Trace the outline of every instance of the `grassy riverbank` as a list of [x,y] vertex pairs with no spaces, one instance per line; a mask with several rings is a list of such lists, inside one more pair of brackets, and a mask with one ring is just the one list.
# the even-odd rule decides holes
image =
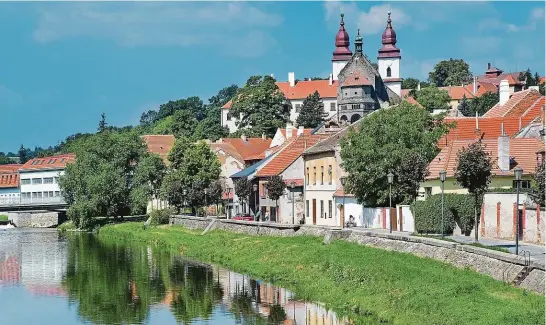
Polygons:
[[214,230],[203,237],[199,231],[193,231],[175,226],[166,226],[144,230],[139,222],[107,226],[100,229],[99,237],[155,243],[175,249],[185,256],[196,258],[204,262],[212,262],[295,291],[301,298],[323,302],[330,308],[354,318],[356,324],[460,324],[540,324],[544,322],[545,310],[544,297],[515,288],[469,270],[462,270],[434,260],[421,258],[406,254],[365,247],[342,241],[337,241],[329,245],[324,245],[321,238],[307,237],[280,238],[276,237],[257,237]]

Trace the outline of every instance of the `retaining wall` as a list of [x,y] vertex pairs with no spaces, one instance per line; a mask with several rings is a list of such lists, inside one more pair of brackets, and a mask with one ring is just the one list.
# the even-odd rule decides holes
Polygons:
[[[368,246],[405,253],[410,253],[417,256],[431,258],[445,262],[460,268],[468,268],[501,281],[512,282],[524,268],[525,264],[523,260],[517,256],[512,254],[430,238],[417,237],[352,229],[335,229],[324,227],[304,225],[289,225],[255,222],[214,219],[208,219],[186,216],[171,216],[171,224],[180,225],[192,229],[204,229],[211,225],[207,230],[218,229],[251,235],[292,236],[310,235],[324,238],[324,243],[327,244],[335,240],[343,240]],[[526,289],[541,293],[545,293],[545,270],[544,265],[535,261],[530,266],[532,270],[519,286]]]
[[59,212],[8,212],[8,220],[11,220],[16,227],[30,227],[45,228],[54,227],[59,224]]

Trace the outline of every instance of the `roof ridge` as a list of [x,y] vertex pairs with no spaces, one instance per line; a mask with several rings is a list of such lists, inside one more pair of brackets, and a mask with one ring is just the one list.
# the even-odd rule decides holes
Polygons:
[[522,113],[521,117],[523,117],[533,109],[535,105],[539,103],[539,102],[545,98],[546,98],[546,96],[540,96],[536,101],[529,106],[529,108]]

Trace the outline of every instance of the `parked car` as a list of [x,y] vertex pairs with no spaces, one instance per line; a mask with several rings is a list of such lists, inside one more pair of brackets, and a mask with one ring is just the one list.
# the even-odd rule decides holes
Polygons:
[[231,219],[234,220],[239,220],[250,221],[254,221],[254,217],[249,214],[237,214]]

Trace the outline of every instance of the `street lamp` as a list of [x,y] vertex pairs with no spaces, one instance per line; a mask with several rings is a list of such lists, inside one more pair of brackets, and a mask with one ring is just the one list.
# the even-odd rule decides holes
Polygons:
[[294,204],[295,198],[295,181],[292,181],[290,185],[291,185],[292,193],[292,208],[293,224],[295,224],[295,219],[294,208],[295,202]]
[[227,212],[227,218],[230,219],[230,194],[232,189],[229,187],[226,188],[227,200],[227,206],[226,204]]
[[390,172],[387,174],[389,186],[389,212],[390,228],[390,233],[392,233],[392,187],[393,179],[394,175]]
[[183,201],[184,199],[183,205],[183,209],[184,209],[183,213],[185,213],[186,209],[187,201],[187,189],[184,189],[183,192]]
[[344,176],[342,177],[340,177],[341,184],[343,189],[342,194],[343,192],[342,203],[343,211],[343,215],[339,217],[342,217],[343,222],[341,222],[341,226],[342,228],[344,227],[345,213],[345,193],[346,177]]
[[207,197],[208,189],[206,188],[204,189],[205,201],[204,216],[205,217],[207,217]]
[[519,253],[519,243],[520,223],[520,219],[519,200],[520,184],[522,177],[523,173],[523,169],[522,168],[518,166],[518,167],[514,168],[514,176],[515,174],[517,192],[516,201],[517,214],[516,223],[516,255],[520,254]]
[[441,218],[442,216],[441,222],[442,238],[444,235],[444,185],[446,178],[446,174],[448,173],[444,170],[441,170],[439,173],[441,184],[441,190],[442,194],[441,199]]
[[[255,219],[258,215],[258,186],[257,184],[253,184],[253,190],[255,193]],[[256,220],[256,221],[260,221],[258,220]]]

